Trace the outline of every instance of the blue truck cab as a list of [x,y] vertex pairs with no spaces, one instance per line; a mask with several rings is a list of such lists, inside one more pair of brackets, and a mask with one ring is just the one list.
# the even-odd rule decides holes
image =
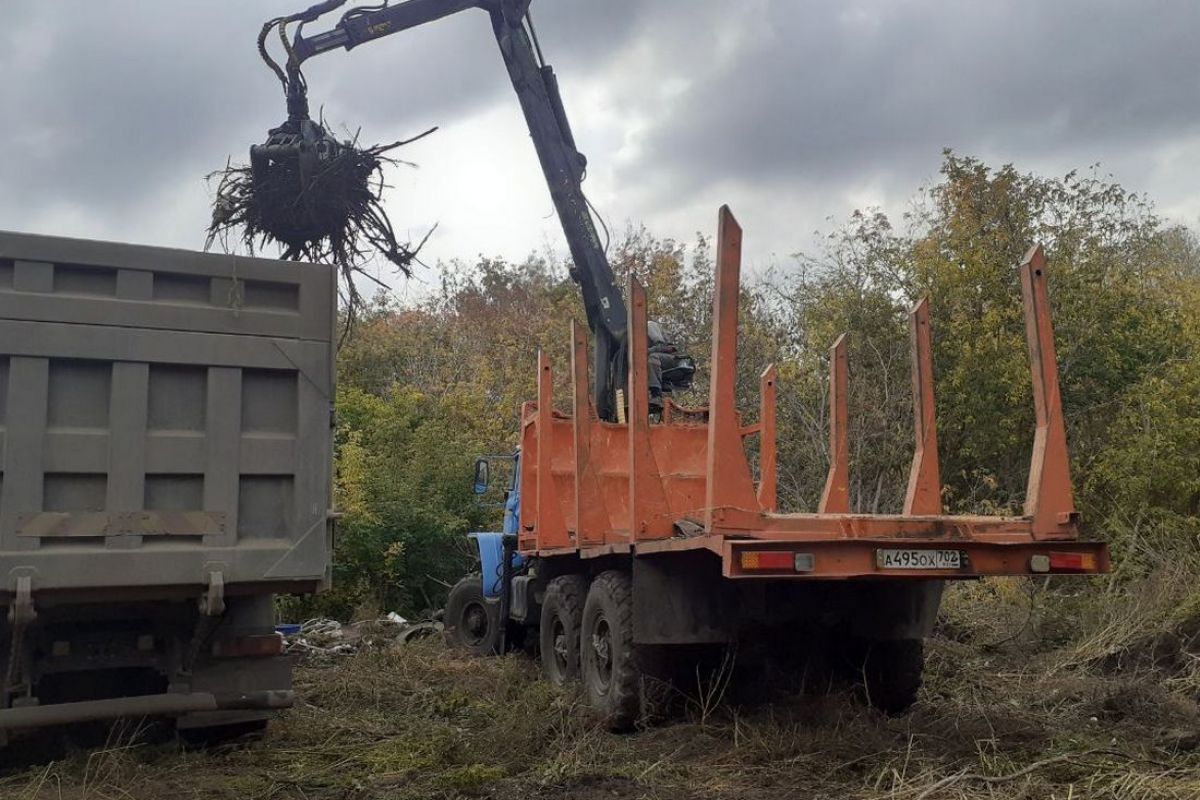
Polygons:
[[528,561],[516,551],[520,512],[520,485],[519,452],[508,455],[481,456],[475,463],[474,493],[483,497],[491,490],[492,464],[511,463],[512,471],[502,503],[493,504],[504,508],[502,530],[470,532],[468,536],[478,548],[480,573],[467,575],[451,588],[443,618],[446,641],[475,655],[488,655],[505,652],[510,646],[519,646],[525,629],[516,626],[516,637],[509,637],[509,615],[516,610],[523,618],[529,607],[530,585],[533,579]]
[[[490,489],[490,479],[493,463],[511,462],[512,472],[503,500],[504,513],[501,531],[472,532],[467,535],[477,546],[480,559],[483,596],[490,600],[499,600],[503,586],[504,536],[510,536],[515,541],[519,528],[520,504],[520,456],[519,451],[509,455],[482,456],[476,460],[474,483],[473,487],[475,494],[482,496],[487,494]],[[515,572],[524,565],[524,558],[515,551],[512,555],[512,567]]]

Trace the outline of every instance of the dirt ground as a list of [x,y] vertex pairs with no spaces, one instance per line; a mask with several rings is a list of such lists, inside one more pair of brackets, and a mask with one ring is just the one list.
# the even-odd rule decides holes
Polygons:
[[536,665],[523,656],[478,660],[459,657],[432,641],[301,665],[296,678],[302,701],[276,721],[263,740],[192,752],[169,740],[153,743],[129,726],[112,733],[106,746],[37,757],[0,773],[0,797],[30,800],[57,798],[459,798],[606,800],[713,798],[1037,799],[1116,798],[1200,798],[1200,616],[1185,600],[1195,590],[1172,581],[1100,596],[1096,588],[1074,595],[1018,581],[958,585],[949,594],[937,634],[928,644],[926,686],[911,713],[893,719],[867,708],[847,690],[805,695],[779,694],[768,704],[741,709],[725,697],[720,683],[701,683],[685,693],[682,717],[627,735],[611,735],[594,725],[574,692],[554,690],[538,679]]

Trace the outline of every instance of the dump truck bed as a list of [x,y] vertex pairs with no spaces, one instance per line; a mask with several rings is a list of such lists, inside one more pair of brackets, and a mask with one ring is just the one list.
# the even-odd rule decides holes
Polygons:
[[332,271],[321,266],[168,249],[0,232],[0,441],[3,453],[0,498],[0,592],[11,595],[22,581],[37,596],[61,592],[99,600],[98,589],[156,591],[210,585],[254,585],[263,591],[304,591],[317,588],[327,573],[336,284]]

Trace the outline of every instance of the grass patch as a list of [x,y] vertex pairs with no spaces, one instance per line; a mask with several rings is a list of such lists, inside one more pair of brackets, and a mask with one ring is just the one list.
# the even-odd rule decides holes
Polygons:
[[[522,800],[537,797],[621,800],[640,798],[843,798],[929,800],[948,798],[1111,798],[1118,800],[1200,797],[1200,732],[1195,673],[1139,657],[1138,648],[1174,635],[1178,653],[1188,653],[1189,603],[1152,598],[1157,591],[1191,592],[1168,580],[1128,589],[1146,594],[1133,615],[1127,593],[1059,594],[1056,587],[957,585],[947,594],[945,622],[928,645],[927,682],[917,706],[906,716],[891,719],[866,708],[848,695],[787,696],[757,708],[694,708],[683,719],[626,736],[612,735],[593,725],[575,692],[554,690],[539,679],[536,665],[521,656],[481,660],[462,658],[427,640],[398,650],[365,652],[326,666],[301,666],[296,677],[302,702],[277,720],[264,741],[205,752],[185,752],[174,744],[146,744],[135,729],[118,732],[104,748],[8,773],[0,779],[0,797],[39,800],[54,798],[492,798]],[[1039,635],[1044,630],[1075,630],[1069,642]]]

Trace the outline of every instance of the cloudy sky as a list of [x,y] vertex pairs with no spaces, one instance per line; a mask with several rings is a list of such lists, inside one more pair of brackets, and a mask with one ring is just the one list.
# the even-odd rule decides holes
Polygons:
[[[718,204],[730,203],[744,225],[750,264],[759,268],[813,243],[812,232],[868,204],[899,213],[916,188],[936,175],[943,147],[1053,175],[1098,163],[1126,187],[1149,194],[1166,216],[1200,229],[1200,6],[1191,0],[941,0],[534,0],[533,13],[546,55],[558,72],[578,143],[590,159],[588,193],[613,227],[642,222],[658,235],[689,239],[698,231],[712,232]],[[263,19],[302,8],[309,0],[142,0],[1,0],[0,13],[0,229],[200,248],[211,197],[202,176],[237,158],[285,116],[279,85],[258,59],[253,42]],[[425,254],[431,260],[566,249],[484,12],[471,11],[426,27],[314,60],[307,66],[311,100],[332,123],[361,129],[364,141],[392,141],[438,124],[440,131],[402,153],[421,167],[394,173],[389,209],[397,226],[417,238],[435,222],[440,225]]]

